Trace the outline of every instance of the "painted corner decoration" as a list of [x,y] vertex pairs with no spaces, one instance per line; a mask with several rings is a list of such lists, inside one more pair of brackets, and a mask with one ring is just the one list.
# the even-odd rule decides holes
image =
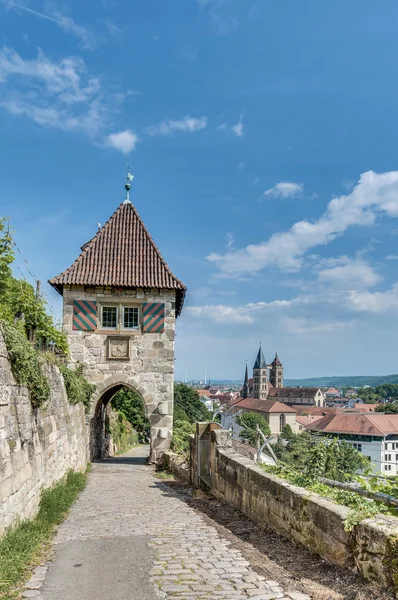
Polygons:
[[97,328],[97,302],[93,301],[81,300],[74,300],[73,307],[73,330],[88,331],[95,331]]
[[164,332],[165,316],[165,303],[143,303],[143,325],[142,330],[146,333],[160,333]]

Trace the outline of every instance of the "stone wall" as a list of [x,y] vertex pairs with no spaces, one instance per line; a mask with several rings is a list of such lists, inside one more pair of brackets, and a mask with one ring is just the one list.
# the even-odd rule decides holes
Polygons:
[[[210,492],[218,498],[228,502],[255,522],[268,525],[278,533],[304,546],[334,564],[357,571],[366,579],[398,591],[398,518],[382,515],[365,520],[350,533],[345,531],[344,522],[350,510],[304,489],[294,486],[273,475],[267,473],[248,458],[238,455],[232,448],[228,432],[220,430],[211,432],[211,440],[209,460],[211,479]],[[196,455],[198,446],[201,442],[197,432],[194,450]],[[198,481],[197,474],[192,473],[192,481]],[[203,487],[207,488],[206,481]]]
[[45,408],[34,409],[30,402],[28,391],[25,387],[17,385],[12,374],[4,341],[0,330],[0,537],[6,529],[20,520],[33,517],[37,511],[40,499],[41,490],[50,486],[60,479],[69,469],[84,470],[87,463],[87,440],[84,409],[83,405],[69,405],[62,377],[57,367],[47,367],[46,372],[51,386],[51,396]]
[[[91,418],[94,419],[97,405],[107,392],[117,391],[118,386],[128,386],[135,390],[142,396],[151,425],[151,456],[153,461],[158,460],[163,452],[169,449],[172,433],[173,407],[174,363],[175,312],[175,291],[167,291],[121,290],[117,297],[110,288],[91,288],[74,286],[70,289],[64,288],[64,328],[68,336],[72,362],[80,362],[84,364],[84,373],[88,380],[98,386],[93,398]],[[124,304],[141,307],[144,302],[165,303],[165,324],[163,333],[143,333],[139,331],[117,331],[101,330],[99,319],[97,317],[97,329],[92,332],[73,330],[72,324],[73,314],[73,303],[75,299],[97,301],[100,314],[100,304]],[[107,346],[110,337],[117,340],[118,336],[122,338],[128,337],[129,357],[120,360],[107,358]],[[111,394],[104,401],[109,401]]]

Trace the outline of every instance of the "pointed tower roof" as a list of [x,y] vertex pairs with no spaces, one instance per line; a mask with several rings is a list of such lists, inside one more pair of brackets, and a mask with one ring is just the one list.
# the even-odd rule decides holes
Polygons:
[[282,366],[282,364],[278,356],[278,352],[277,354],[276,352],[275,357],[272,363],[272,366],[276,367],[277,366]]
[[64,285],[108,286],[126,288],[154,288],[172,290],[176,290],[176,316],[181,313],[186,291],[186,287],[171,271],[159,251],[132,203],[126,200],[117,209],[106,223],[89,242],[82,246],[80,255],[70,267],[48,282],[62,295]]
[[247,385],[249,380],[248,376],[248,372],[247,361],[246,364],[245,375],[244,384],[246,384]]
[[262,369],[267,367],[267,366],[262,349],[261,343],[260,346],[255,363],[253,368],[256,369]]
[[245,377],[242,392],[242,396],[243,398],[247,398],[249,393],[249,385],[248,370],[247,363],[246,361]]

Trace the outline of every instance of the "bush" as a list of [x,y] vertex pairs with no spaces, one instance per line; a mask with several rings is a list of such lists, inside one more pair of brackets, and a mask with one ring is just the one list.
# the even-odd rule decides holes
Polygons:
[[34,407],[42,406],[48,399],[50,395],[50,387],[47,379],[43,371],[43,364],[40,355],[35,351],[23,332],[13,326],[3,322],[2,325],[2,331],[9,356],[13,373],[15,378],[20,385],[24,385],[28,388],[31,402]]
[[76,404],[80,403],[84,404],[87,413],[89,409],[92,395],[96,389],[95,385],[88,382],[83,375],[83,365],[78,364],[74,370],[71,369],[64,365],[59,365],[59,368],[63,376],[68,399],[71,404]]
[[171,445],[172,450],[188,459],[190,451],[190,436],[195,433],[195,424],[187,421],[174,421],[173,434]]
[[137,392],[130,389],[124,388],[115,395],[111,401],[111,405],[114,410],[122,412],[131,425],[133,429],[137,432],[140,442],[145,443],[148,441],[150,433],[150,424],[145,412],[144,402]]
[[127,451],[138,444],[138,436],[137,432],[133,430],[131,423],[126,418],[122,412],[111,411],[109,418],[109,433],[113,441],[117,447],[117,453],[122,453]]
[[266,419],[259,413],[251,412],[247,412],[240,415],[237,419],[237,423],[245,429],[241,434],[241,438],[248,441],[248,443],[255,446],[257,443],[258,434],[256,429],[258,424],[260,429],[263,433],[267,437],[271,435],[270,427]]

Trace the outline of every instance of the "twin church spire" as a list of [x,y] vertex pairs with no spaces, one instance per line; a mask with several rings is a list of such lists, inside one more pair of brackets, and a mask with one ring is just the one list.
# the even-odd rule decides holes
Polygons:
[[261,344],[260,345],[253,368],[253,377],[251,383],[248,377],[248,368],[246,363],[245,378],[242,393],[242,398],[252,397],[265,400],[268,396],[270,388],[283,388],[283,366],[276,352],[275,357],[271,364],[267,364]]

